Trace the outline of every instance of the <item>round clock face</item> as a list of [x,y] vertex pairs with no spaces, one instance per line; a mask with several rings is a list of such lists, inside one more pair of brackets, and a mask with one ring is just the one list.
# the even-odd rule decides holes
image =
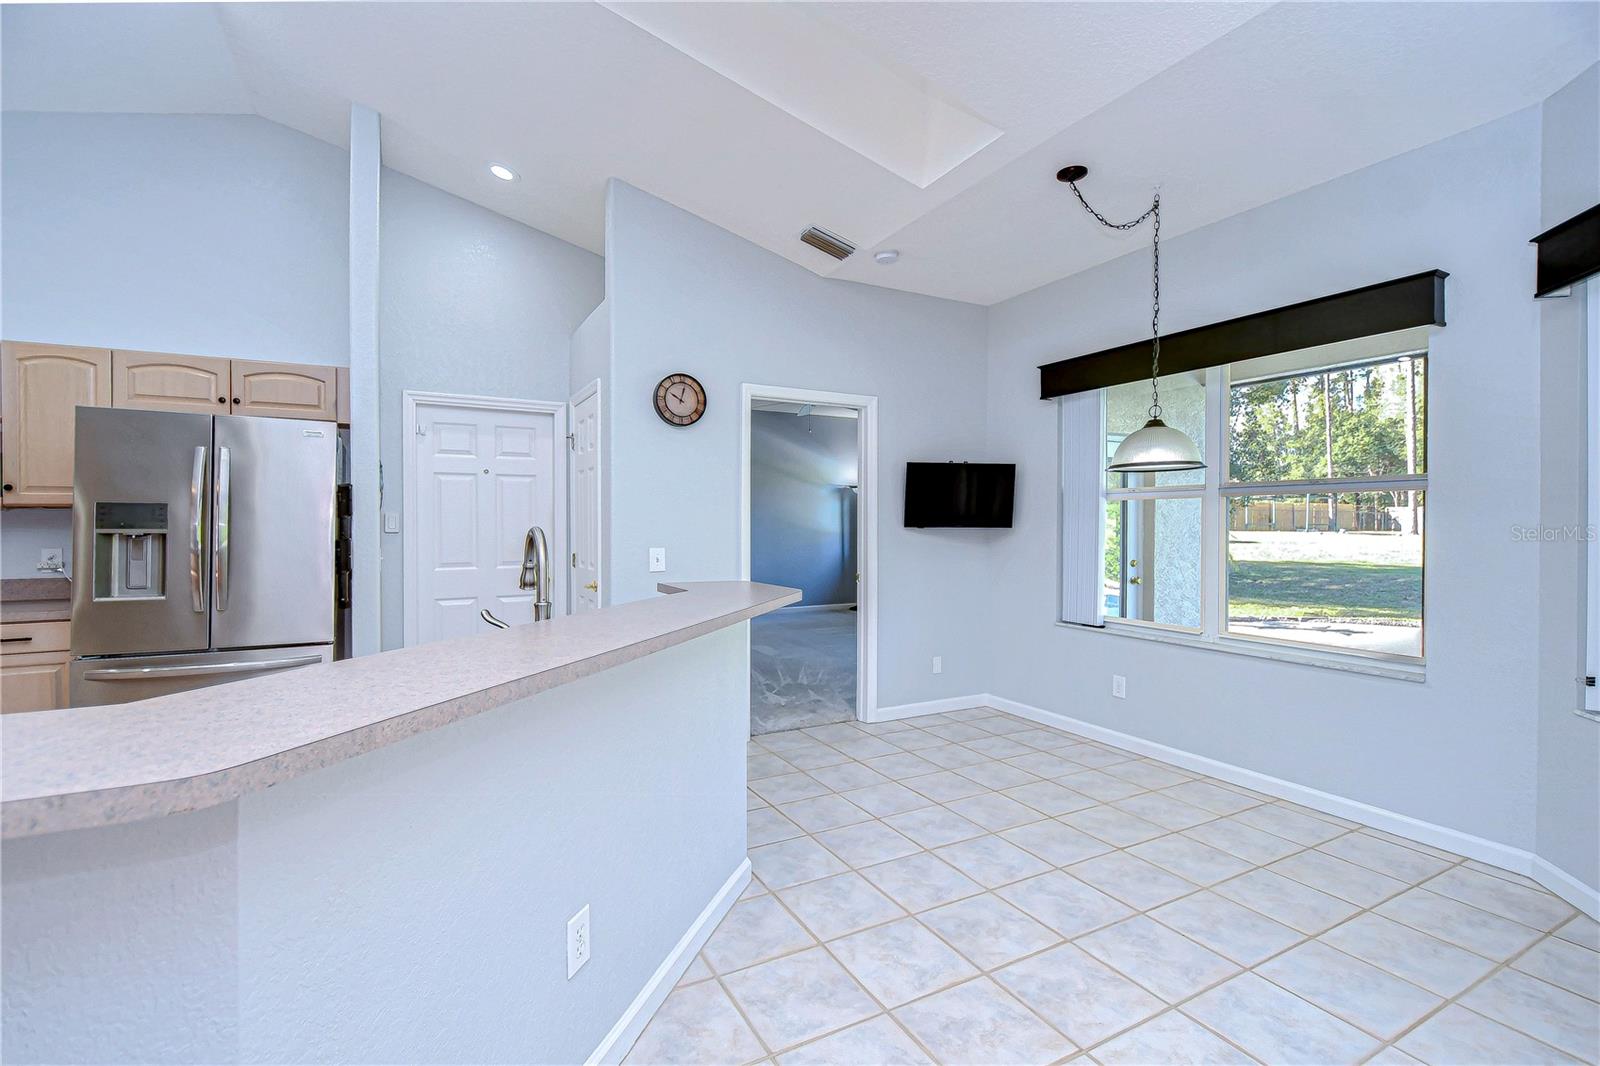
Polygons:
[[677,426],[688,426],[696,422],[703,416],[706,406],[706,394],[702,385],[694,378],[685,374],[678,373],[664,377],[655,390],[654,404],[658,414],[665,422]]

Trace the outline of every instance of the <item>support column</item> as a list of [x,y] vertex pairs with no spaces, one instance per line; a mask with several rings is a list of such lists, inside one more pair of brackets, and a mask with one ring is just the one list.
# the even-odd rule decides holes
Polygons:
[[352,642],[354,655],[376,654],[381,648],[382,476],[379,447],[379,211],[381,155],[379,114],[358,104],[352,105],[350,117],[349,240],[349,356],[350,360],[353,593]]

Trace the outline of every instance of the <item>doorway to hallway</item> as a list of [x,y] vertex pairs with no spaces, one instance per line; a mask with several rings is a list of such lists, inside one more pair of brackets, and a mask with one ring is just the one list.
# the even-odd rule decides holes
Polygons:
[[862,462],[871,428],[872,399],[746,386],[745,433],[745,571],[750,580],[801,589],[801,603],[752,621],[750,636],[751,734],[759,734],[853,720],[863,715],[869,686],[870,611],[864,591],[870,587],[868,503],[870,462]]

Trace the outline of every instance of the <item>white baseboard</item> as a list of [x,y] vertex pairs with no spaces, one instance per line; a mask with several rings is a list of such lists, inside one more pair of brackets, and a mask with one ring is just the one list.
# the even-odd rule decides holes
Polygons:
[[990,694],[974,697],[889,708],[885,720],[974,706],[986,706],[1049,726],[1059,728],[1130,751],[1360,823],[1530,877],[1590,916],[1600,915],[1600,891],[1531,852],[1420,819],[1172,747],[1075,718]]
[[876,708],[864,721],[871,723],[879,723],[949,711],[988,706],[993,698],[985,694],[956,697]]
[[702,911],[589,1057],[586,1066],[619,1063],[631,1047],[717,926],[748,885],[751,877],[751,864],[747,857],[735,870]]

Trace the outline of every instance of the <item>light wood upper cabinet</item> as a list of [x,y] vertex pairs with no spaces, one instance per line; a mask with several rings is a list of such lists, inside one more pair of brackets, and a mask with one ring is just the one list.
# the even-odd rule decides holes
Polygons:
[[232,413],[250,416],[280,417],[335,421],[337,417],[337,368],[325,366],[232,360]]
[[231,406],[231,361],[224,358],[116,350],[112,354],[112,406],[149,410],[195,412],[207,414],[227,413]]
[[350,396],[350,375],[347,367],[337,367],[336,371],[337,391],[337,421],[340,425],[348,426],[350,422],[351,401]]
[[76,406],[111,406],[112,359],[110,350],[8,341],[0,345],[0,410],[4,433],[3,471],[6,488],[0,499],[7,506],[70,507],[72,503],[75,410]]

